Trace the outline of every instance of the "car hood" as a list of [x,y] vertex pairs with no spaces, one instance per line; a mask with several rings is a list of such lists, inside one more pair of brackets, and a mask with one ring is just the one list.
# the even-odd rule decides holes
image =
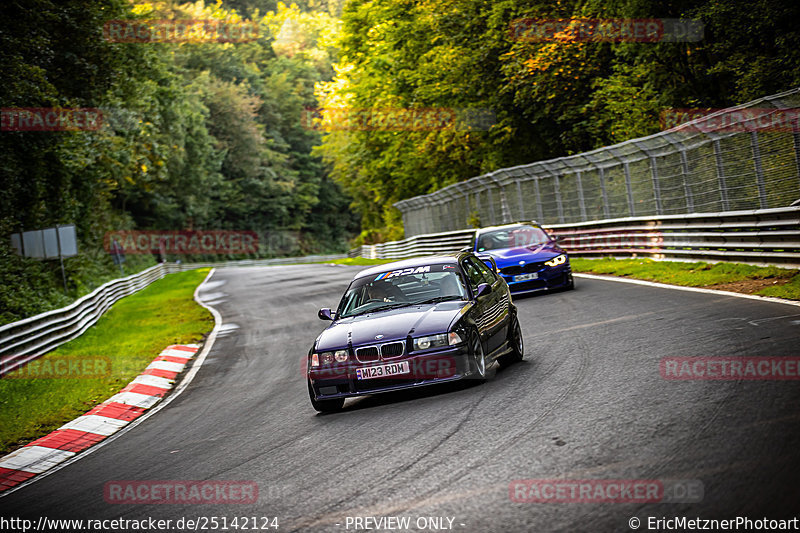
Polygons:
[[489,254],[494,258],[499,268],[503,268],[510,265],[517,265],[521,261],[529,262],[540,261],[546,261],[566,252],[551,240],[551,242],[527,247],[490,250],[491,251],[479,252],[482,254]]
[[[315,344],[316,350],[332,350],[346,347],[349,340],[355,346],[401,340],[405,340],[410,333],[416,336],[448,332],[453,325],[473,304],[466,301],[450,301],[436,304],[428,304],[413,306],[367,314],[338,320],[321,333]],[[379,335],[384,335],[380,340],[375,338]]]

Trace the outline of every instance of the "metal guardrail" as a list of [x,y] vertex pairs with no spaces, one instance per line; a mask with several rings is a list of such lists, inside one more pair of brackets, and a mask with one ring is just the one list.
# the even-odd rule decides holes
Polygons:
[[107,283],[66,307],[44,313],[0,327],[0,375],[7,373],[46,353],[61,344],[77,337],[98,321],[101,315],[117,301],[125,296],[132,294],[170,273],[180,271],[182,266],[169,263],[162,263],[136,274]]
[[406,236],[469,228],[475,221],[484,226],[534,219],[544,224],[564,224],[632,217],[722,212],[786,207],[800,196],[800,128],[797,123],[797,110],[800,106],[800,87],[705,116],[656,134],[574,155],[497,170],[443,188],[435,192],[403,200],[394,204],[402,213]]
[[469,245],[475,230],[471,229],[452,232],[439,233],[415,236],[407,239],[372,245],[364,245],[351,251],[348,255],[352,257],[361,257],[371,259],[398,259],[417,256],[440,254],[459,250],[465,246]]
[[[629,256],[634,255],[660,259],[704,261],[726,261],[800,268],[800,207],[718,213],[667,215],[656,217],[630,217],[572,224],[562,224],[545,226],[551,234],[561,238],[561,246],[574,256]],[[364,246],[350,252],[363,258],[394,259],[455,251],[469,244],[475,229],[415,236],[404,240]]]
[[0,326],[0,376],[16,369],[41,356],[60,345],[79,336],[98,321],[101,316],[117,301],[146,287],[155,281],[171,273],[199,268],[233,266],[269,266],[321,261],[343,258],[346,255],[319,255],[297,258],[285,258],[258,260],[233,261],[216,263],[162,263],[135,274],[106,283],[92,292],[63,308],[47,312],[19,321]]
[[657,259],[704,261],[723,261],[800,268],[800,207],[679,215],[655,217],[633,217],[584,223],[551,225],[547,227],[551,234],[561,237],[561,244],[571,255],[592,257],[640,255]]

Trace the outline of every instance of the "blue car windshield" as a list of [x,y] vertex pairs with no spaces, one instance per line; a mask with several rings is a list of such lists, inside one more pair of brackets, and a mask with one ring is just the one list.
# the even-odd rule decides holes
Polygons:
[[476,250],[480,252],[499,249],[522,248],[546,243],[550,240],[546,232],[542,228],[531,226],[515,226],[515,227],[500,229],[482,234],[478,238]]
[[344,295],[337,312],[337,319],[396,308],[450,300],[468,300],[468,293],[463,279],[453,266],[434,265],[445,270],[410,273],[391,276],[392,272],[384,273],[375,277],[371,276],[354,280]]

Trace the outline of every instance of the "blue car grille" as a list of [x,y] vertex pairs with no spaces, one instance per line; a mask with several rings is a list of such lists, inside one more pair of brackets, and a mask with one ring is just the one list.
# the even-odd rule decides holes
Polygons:
[[512,275],[510,276],[526,273],[530,273],[537,272],[544,267],[544,262],[533,262],[522,265],[516,265],[505,267],[500,269],[501,273],[507,275]]

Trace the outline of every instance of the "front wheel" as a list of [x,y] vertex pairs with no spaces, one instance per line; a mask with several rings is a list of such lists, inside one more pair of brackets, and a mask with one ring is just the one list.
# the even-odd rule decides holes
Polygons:
[[472,369],[472,376],[481,381],[486,381],[486,367],[485,354],[481,340],[477,331],[474,331],[470,336],[469,351]]
[[517,316],[515,315],[509,330],[508,344],[511,352],[504,355],[497,359],[502,369],[505,368],[516,362],[522,361],[524,356],[524,345],[521,330]]
[[336,412],[342,409],[344,402],[344,398],[325,400],[316,400],[310,382],[308,382],[308,389],[312,407],[317,411],[323,413]]

